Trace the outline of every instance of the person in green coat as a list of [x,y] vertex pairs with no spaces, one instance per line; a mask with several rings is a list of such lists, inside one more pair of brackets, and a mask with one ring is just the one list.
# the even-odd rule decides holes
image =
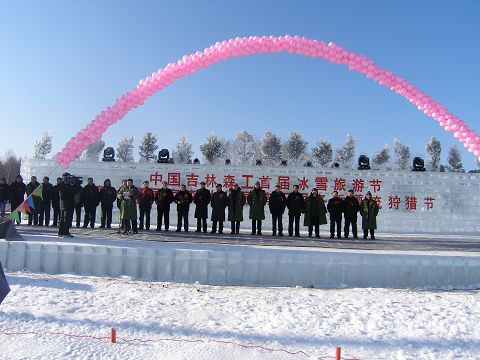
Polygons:
[[244,221],[243,220],[243,207],[246,203],[245,197],[237,183],[234,183],[230,189],[227,200],[228,202],[228,219],[231,223],[231,234],[239,234],[240,222]]
[[368,236],[368,232],[370,232],[371,239],[375,239],[375,230],[377,227],[376,218],[378,214],[379,210],[379,206],[377,202],[372,199],[372,195],[370,191],[366,193],[365,197],[362,201],[360,207],[360,213],[362,217],[362,227],[364,234],[362,239],[366,239]]
[[132,228],[134,234],[138,234],[137,225],[137,199],[141,196],[138,190],[133,184],[133,180],[128,178],[126,187],[120,187],[119,192],[118,190],[117,198],[120,202],[120,218],[122,222],[125,234]]
[[315,237],[320,238],[319,225],[327,224],[327,210],[325,205],[324,196],[319,195],[317,188],[313,188],[310,195],[307,198],[305,204],[305,208],[304,225],[308,227],[308,231],[309,237],[312,237],[313,227],[315,227]]
[[262,220],[266,219],[265,218],[265,213],[264,209],[267,202],[266,194],[264,190],[260,188],[260,182],[256,181],[254,188],[249,193],[247,199],[248,204],[250,207],[249,213],[249,217],[252,221],[252,235],[262,235],[261,229],[262,225]]

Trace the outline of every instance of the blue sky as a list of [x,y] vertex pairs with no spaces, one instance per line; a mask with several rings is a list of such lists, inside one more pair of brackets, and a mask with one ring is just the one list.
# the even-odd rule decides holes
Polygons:
[[[473,0],[453,1],[350,1],[27,1],[3,2],[0,6],[0,119],[4,133],[0,153],[10,149],[23,156],[33,154],[33,142],[49,129],[54,136],[54,151],[60,150],[68,139],[119,96],[134,87],[140,79],[189,53],[201,50],[219,41],[238,36],[295,34],[337,43],[343,47],[366,56],[404,78],[442,103],[476,129],[480,130],[478,99],[480,52],[478,41],[480,34],[480,2]],[[223,137],[232,138],[236,132],[246,129],[260,138],[266,130],[272,130],[286,140],[289,131],[301,131],[312,146],[322,137],[331,141],[334,147],[341,145],[349,132],[357,139],[357,152],[371,154],[395,138],[410,146],[413,155],[424,155],[424,146],[431,136],[439,138],[443,145],[442,162],[446,162],[447,148],[458,142],[436,123],[398,95],[355,72],[324,60],[284,54],[268,54],[230,59],[184,78],[158,93],[107,131],[103,140],[114,148],[122,137],[135,135],[136,149],[143,134],[151,130],[159,139],[158,146],[172,149],[180,135],[187,135],[199,157],[198,147],[212,131]],[[474,157],[459,144],[466,169],[474,168]]]

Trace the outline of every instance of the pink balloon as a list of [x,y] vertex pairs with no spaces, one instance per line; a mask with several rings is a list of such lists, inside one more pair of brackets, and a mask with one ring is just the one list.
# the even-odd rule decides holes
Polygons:
[[[120,120],[131,110],[144,104],[146,99],[178,79],[221,60],[227,59],[231,57],[257,53],[267,53],[284,51],[323,58],[338,64],[344,64],[350,69],[357,71],[401,95],[423,112],[438,121],[447,131],[454,132],[454,136],[469,146],[474,143],[480,145],[480,137],[462,121],[453,115],[442,105],[410,84],[404,79],[377,65],[371,60],[347,50],[332,42],[326,44],[325,42],[298,36],[284,35],[286,36],[262,36],[238,37],[226,41],[218,42],[202,51],[198,51],[184,56],[175,63],[170,63],[163,68],[140,80],[137,87],[118,98],[113,106],[105,109],[84,129],[68,142],[58,154],[65,154],[54,157],[62,165],[68,165],[85,147],[101,138],[102,133],[110,126]],[[80,142],[80,147],[75,143]]]

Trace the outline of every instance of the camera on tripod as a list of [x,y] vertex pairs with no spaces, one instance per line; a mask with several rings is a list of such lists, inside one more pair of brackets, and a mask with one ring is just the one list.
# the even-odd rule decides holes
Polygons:
[[72,186],[79,185],[81,185],[83,182],[83,177],[79,177],[72,175],[69,173],[64,173],[62,176],[63,182]]

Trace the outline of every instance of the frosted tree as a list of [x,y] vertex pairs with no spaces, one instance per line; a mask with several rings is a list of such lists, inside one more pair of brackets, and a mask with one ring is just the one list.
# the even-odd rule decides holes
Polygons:
[[187,164],[191,159],[193,155],[192,146],[191,144],[185,136],[181,136],[178,142],[177,141],[175,152],[174,151],[175,157],[175,161],[178,163],[183,164]]
[[130,137],[126,137],[120,141],[116,150],[116,157],[122,161],[125,162],[132,162],[134,161],[133,152],[134,147],[133,143],[134,141],[134,137],[132,136]]
[[46,131],[41,139],[36,141],[36,142],[34,146],[34,157],[37,158],[41,159],[45,159],[48,154],[52,151],[52,137],[49,131]]
[[225,156],[225,146],[224,142],[217,136],[211,133],[207,138],[207,142],[200,145],[200,149],[205,159],[208,163],[212,164]]
[[430,157],[429,162],[429,167],[431,171],[438,171],[439,167],[441,151],[441,145],[440,141],[436,138],[435,137],[431,137],[430,141],[425,145],[425,149],[427,153],[428,153]]
[[271,132],[267,131],[264,136],[261,142],[260,147],[261,152],[264,160],[271,162],[275,160],[279,160],[280,158],[282,145],[281,140],[278,136]]
[[476,165],[479,170],[480,168],[480,158],[476,158]]
[[305,158],[308,142],[302,138],[302,135],[298,132],[290,132],[289,137],[286,143],[286,154],[288,158],[294,160],[294,162],[298,162],[298,160],[303,160],[304,156]]
[[246,164],[251,163],[253,158],[255,154],[255,138],[245,130],[238,132],[235,136],[234,150],[232,149],[237,163],[242,164]]
[[449,171],[456,172],[462,172],[464,171],[462,162],[461,155],[456,145],[452,145],[449,150],[448,153],[447,158],[448,166],[446,166]]
[[143,137],[141,143],[139,147],[140,162],[148,162],[155,161],[156,157],[156,152],[158,148],[158,145],[156,145],[157,141],[157,137],[150,132],[147,132]]
[[410,154],[410,150],[408,146],[402,144],[398,139],[394,139],[394,151],[396,158],[395,162],[399,170],[404,170],[408,168],[409,162],[411,156]]
[[376,166],[381,166],[388,163],[391,157],[390,154],[390,149],[386,143],[383,148],[374,153],[372,160],[373,164],[378,165]]
[[12,183],[17,175],[20,174],[21,162],[21,158],[16,156],[12,151],[8,151],[2,159],[0,159],[0,177],[5,177],[7,183]]
[[316,147],[312,149],[312,154],[315,159],[319,164],[322,167],[326,167],[332,162],[333,152],[331,143],[323,139],[320,139]]
[[352,162],[355,155],[355,139],[348,133],[345,143],[335,151],[335,161],[347,169],[352,167]]
[[86,149],[84,154],[83,156],[83,160],[92,161],[99,161],[99,157],[105,146],[105,142],[100,139],[91,145]]

